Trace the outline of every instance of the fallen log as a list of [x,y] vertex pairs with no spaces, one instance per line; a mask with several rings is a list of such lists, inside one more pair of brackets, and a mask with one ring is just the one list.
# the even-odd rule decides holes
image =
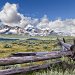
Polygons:
[[57,64],[61,64],[63,62],[60,61],[56,61],[56,62],[49,64],[38,65],[25,68],[18,68],[12,69],[0,70],[0,75],[11,75],[18,74],[23,73],[21,74],[26,73],[32,71],[34,71],[43,69],[50,68],[52,65]]
[[51,59],[60,58],[63,56],[71,56],[72,54],[72,52],[70,51],[63,51],[65,52],[57,51],[51,51],[53,52],[48,52],[50,53],[42,56],[31,56],[17,57],[10,57],[4,58],[0,58],[0,66],[9,65],[19,64],[26,63],[34,62],[47,60]]

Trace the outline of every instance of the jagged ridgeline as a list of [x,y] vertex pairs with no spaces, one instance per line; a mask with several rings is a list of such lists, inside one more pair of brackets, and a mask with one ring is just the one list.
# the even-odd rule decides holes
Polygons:
[[46,29],[43,30],[36,27],[34,27],[31,25],[27,25],[27,27],[25,28],[18,26],[12,26],[1,24],[0,27],[0,34],[19,34],[20,36],[20,34],[24,35],[35,36],[59,36],[57,35],[62,36],[74,36],[74,33],[63,32],[61,31],[58,32],[54,30]]

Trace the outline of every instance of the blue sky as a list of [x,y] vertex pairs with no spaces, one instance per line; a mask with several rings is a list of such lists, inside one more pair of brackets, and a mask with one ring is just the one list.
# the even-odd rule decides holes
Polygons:
[[6,2],[19,4],[19,6],[18,11],[26,16],[29,16],[35,18],[39,18],[46,14],[47,15],[49,19],[55,19],[59,18],[59,17],[63,19],[70,18],[75,18],[75,0],[0,0],[0,11],[1,9],[4,5]]

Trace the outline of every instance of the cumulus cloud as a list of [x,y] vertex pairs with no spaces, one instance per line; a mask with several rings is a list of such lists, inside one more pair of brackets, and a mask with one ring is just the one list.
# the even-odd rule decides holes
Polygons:
[[3,23],[4,24],[11,26],[19,26],[24,28],[25,27],[30,24],[33,25],[37,25],[38,21],[38,19],[31,19],[31,17],[27,17],[22,14],[18,12],[18,5],[16,4],[11,4],[7,2],[4,6],[2,10],[0,12],[0,19]]
[[1,12],[0,13],[0,18],[3,23],[8,24],[16,23],[20,22],[21,18],[20,14],[17,12],[17,5],[15,4],[6,3]]
[[38,24],[37,26],[39,29],[52,31],[53,30],[56,32],[64,32],[65,34],[69,33],[70,34],[75,34],[75,19],[67,19],[63,20],[61,19],[57,19],[53,21],[50,21],[47,17],[46,15],[45,15]]
[[44,15],[41,19],[37,26],[38,28],[44,30],[45,29],[49,29],[49,20],[47,16],[48,15]]
[[21,25],[19,26],[24,28],[29,24],[31,24],[31,17],[27,17],[21,16],[22,18],[19,25]]

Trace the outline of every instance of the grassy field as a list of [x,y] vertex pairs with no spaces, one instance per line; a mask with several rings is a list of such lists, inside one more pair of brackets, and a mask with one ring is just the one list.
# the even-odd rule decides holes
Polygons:
[[[41,36],[37,36],[33,37],[24,35],[0,35],[0,38],[15,38],[20,40],[9,40],[11,41],[5,40],[0,40],[0,58],[3,58],[8,56],[12,53],[19,52],[32,52],[47,51],[60,50],[61,49],[60,46],[57,45],[58,41],[57,42],[57,37],[61,39],[61,41],[63,37],[65,38],[67,43],[69,43],[73,44],[73,40],[75,37],[68,36],[43,36],[45,37]],[[41,74],[39,70],[39,72],[33,72],[29,74],[25,74],[28,75],[75,75],[75,70],[74,69],[69,73],[70,70],[65,69],[67,70],[63,73],[63,69],[61,72],[61,70],[59,71],[51,69],[53,70],[49,70],[47,69],[46,71],[42,71]],[[18,65],[18,66],[23,67],[30,65],[41,64],[45,63],[49,63],[50,61],[51,60],[48,61],[31,63]],[[1,70],[3,68],[4,70],[5,67],[1,67]],[[69,62],[68,59],[63,59],[66,60],[68,61],[66,62]],[[37,38],[33,40],[34,39],[30,40],[32,38]]]
[[[57,37],[55,36],[49,36],[43,37],[37,36],[39,37],[34,37],[22,36],[24,37],[17,35],[19,36],[15,35],[0,35],[0,38],[12,38],[10,37],[14,38],[18,38],[20,40],[12,40],[14,41],[10,40],[11,41],[5,40],[0,40],[0,58],[3,57],[5,57],[11,54],[11,53],[20,52],[33,52],[36,51],[34,52],[41,51],[46,51],[59,50],[60,47],[56,45],[57,43]],[[70,43],[74,43],[73,42],[74,37],[65,37],[66,41]],[[36,40],[26,40],[30,38],[36,38]],[[60,39],[63,37],[59,37]],[[10,47],[7,47],[8,46]]]

